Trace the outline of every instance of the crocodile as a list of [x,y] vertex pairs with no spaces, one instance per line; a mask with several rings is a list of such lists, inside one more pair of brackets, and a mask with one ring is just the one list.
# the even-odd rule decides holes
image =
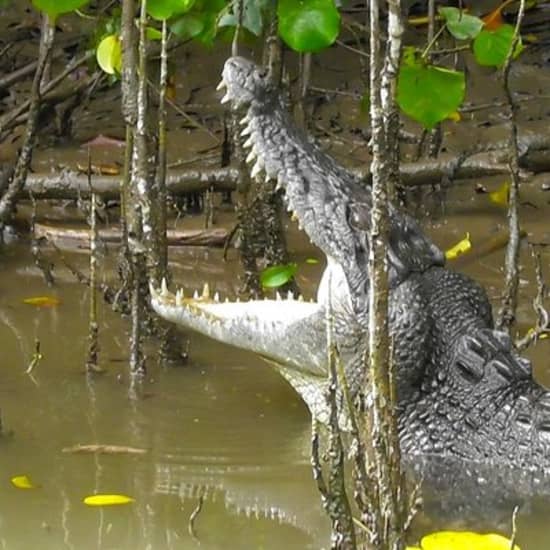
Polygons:
[[[369,281],[368,270],[370,213],[372,200],[371,187],[327,154],[293,123],[280,94],[266,70],[239,56],[226,60],[219,89],[226,89],[221,103],[230,102],[233,110],[242,113],[242,134],[253,178],[276,179],[278,189],[283,189],[287,207],[314,244],[325,254],[327,261],[314,302],[290,294],[272,299],[231,302],[205,290],[187,298],[181,289],[172,294],[163,283],[160,289],[151,288],[152,307],[162,318],[237,347],[253,351],[272,364],[303,398],[314,417],[324,423],[329,419],[326,397],[328,365],[327,337],[336,345],[353,402],[360,405],[365,400]],[[546,470],[550,465],[550,393],[534,379],[530,362],[517,353],[508,334],[495,329],[490,302],[482,287],[466,276],[446,267],[444,253],[428,238],[411,216],[390,204],[386,263],[390,290],[388,318],[395,369],[399,436],[404,456],[444,456],[486,464],[497,464],[531,470]],[[347,426],[346,409],[339,393],[341,426]]]

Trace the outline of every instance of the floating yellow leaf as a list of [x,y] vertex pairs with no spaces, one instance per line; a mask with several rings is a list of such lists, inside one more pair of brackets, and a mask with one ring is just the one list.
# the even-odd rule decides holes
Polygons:
[[[473,532],[441,531],[427,535],[421,539],[420,550],[510,550],[511,541],[507,538],[501,535],[492,533],[486,534],[481,534]],[[514,545],[514,550],[520,550],[519,546]]]
[[113,494],[98,494],[96,495],[92,495],[84,498],[83,502],[89,506],[107,506],[128,504],[134,502],[133,498],[125,495]]
[[58,306],[61,302],[57,297],[51,296],[40,296],[36,297],[32,297],[23,299],[23,303],[30,305],[33,305],[37,307],[54,307]]
[[[542,332],[538,334],[537,337],[539,340],[546,339],[550,338],[550,334],[546,332]],[[534,328],[529,328],[526,334],[526,336],[529,336],[536,332],[536,329]]]
[[508,206],[508,196],[510,192],[510,181],[506,181],[495,191],[489,193],[489,199],[496,204],[500,206]]
[[498,190],[489,193],[489,197],[492,202],[498,205],[503,206],[507,206],[508,202],[510,183],[505,181]]
[[460,241],[452,247],[448,249],[445,253],[445,257],[450,260],[455,259],[459,256],[467,252],[471,249],[472,245],[470,238],[470,233],[466,233],[465,238]]
[[34,489],[39,487],[39,485],[34,484],[27,475],[21,475],[17,476],[11,477],[11,481],[14,486],[19,489]]

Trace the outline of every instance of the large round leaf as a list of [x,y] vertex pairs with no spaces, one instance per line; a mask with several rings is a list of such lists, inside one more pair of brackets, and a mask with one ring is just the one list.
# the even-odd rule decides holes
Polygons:
[[60,14],[66,13],[78,9],[87,4],[89,0],[32,0],[33,5],[38,9],[48,14],[48,16],[54,19]]
[[277,12],[279,21],[279,33],[286,44],[296,51],[303,52],[317,52],[331,45],[336,39],[339,33],[340,23],[340,16],[333,0],[279,0]]
[[465,78],[463,73],[431,65],[426,65],[416,62],[409,65],[403,64],[400,70],[398,82],[397,101],[401,109],[412,118],[423,124],[426,128],[431,129],[439,122],[447,118],[455,112],[463,101],[465,92]]
[[199,35],[204,30],[204,23],[199,17],[192,14],[187,14],[175,19],[170,25],[170,29],[175,35],[184,40],[187,40]]
[[[514,28],[510,25],[505,24],[493,31],[487,30],[483,30],[476,38],[473,45],[473,49],[476,60],[480,65],[487,66],[499,67],[503,66],[512,45],[514,33]],[[517,57],[523,49],[521,37],[516,46],[513,57]]]

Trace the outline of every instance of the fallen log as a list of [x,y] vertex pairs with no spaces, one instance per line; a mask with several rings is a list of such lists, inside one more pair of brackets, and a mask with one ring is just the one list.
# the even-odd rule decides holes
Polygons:
[[[32,195],[33,199],[75,199],[79,197],[90,197],[90,191],[87,175],[70,170],[64,170],[53,174],[29,174],[25,188],[22,193],[20,198],[28,198]],[[166,183],[168,194],[177,195],[203,191],[210,189],[217,191],[230,191],[235,189],[239,180],[239,171],[235,168],[229,168],[211,169],[181,169],[169,171],[166,178]],[[121,176],[95,175],[92,178],[92,185],[95,193],[105,199],[115,199],[119,197]]]
[[[450,157],[413,163],[402,163],[401,168],[402,185],[409,186],[432,185],[440,182],[448,173],[453,173],[455,179],[471,179],[509,173],[505,163],[496,163],[485,153],[470,158],[455,170],[456,157]],[[168,172],[166,184],[168,193],[174,196],[209,190],[218,191],[234,191],[240,180],[238,169],[230,167],[216,169],[177,169]],[[53,174],[29,174],[25,188],[21,193],[20,198],[49,199],[75,199],[80,196],[86,198],[90,196],[87,176],[71,170],[64,170]],[[119,195],[120,176],[94,175],[91,180],[95,192],[104,199],[116,199]],[[542,156],[537,159],[538,171],[550,170],[550,155],[546,155],[546,162]],[[356,169],[352,171],[365,180],[369,178],[368,170]]]
[[[460,155],[444,154],[437,158],[418,161],[401,163],[400,172],[403,186],[433,185],[445,180],[470,179],[509,173],[507,158],[508,154],[505,144],[494,141],[490,151],[479,152],[466,157]],[[166,184],[168,193],[174,196],[207,190],[222,191],[230,191],[235,190],[240,180],[239,171],[234,167],[214,168],[175,169],[168,171]],[[19,198],[27,198],[31,195],[36,199],[73,199],[90,196],[90,192],[87,175],[68,169],[64,169],[54,174],[28,174],[25,188]],[[537,173],[550,171],[550,136],[542,135],[533,129],[524,129],[519,141],[520,151],[520,167],[529,172]],[[94,191],[104,199],[114,199],[118,197],[121,175],[93,175],[92,182]],[[358,168],[351,170],[360,177],[367,180],[370,176],[368,169]]]
[[[78,227],[56,226],[37,222],[34,227],[36,238],[44,237],[52,241],[60,248],[88,248],[90,240],[90,230],[86,227]],[[227,228],[211,228],[209,229],[179,229],[167,231],[167,245],[172,246],[203,246],[220,247],[225,244],[228,234]],[[121,239],[121,232],[119,228],[114,226],[98,228],[98,238],[105,243],[119,243]]]

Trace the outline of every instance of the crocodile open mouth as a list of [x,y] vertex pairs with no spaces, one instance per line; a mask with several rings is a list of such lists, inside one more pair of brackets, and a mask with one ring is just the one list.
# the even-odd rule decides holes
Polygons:
[[325,319],[325,307],[316,301],[306,301],[300,296],[296,299],[291,292],[284,297],[277,293],[275,299],[266,299],[242,301],[222,300],[216,292],[212,296],[207,283],[204,287],[202,293],[196,292],[187,298],[182,290],[172,293],[168,289],[164,280],[159,290],[150,285],[151,304],[156,313],[166,320],[208,336],[221,342],[240,348],[250,350],[279,365],[293,366],[316,376],[326,376],[326,351],[319,343],[319,334],[323,334]]
[[214,322],[250,321],[272,323],[283,323],[287,325],[304,319],[319,313],[321,309],[318,303],[314,301],[305,301],[302,295],[295,297],[291,291],[283,295],[277,291],[274,299],[265,298],[260,300],[239,300],[231,301],[227,298],[222,300],[217,292],[211,295],[209,285],[205,284],[201,293],[195,291],[192,296],[186,297],[182,288],[173,293],[169,291],[165,280],[163,279],[161,288],[157,289],[150,285],[150,290],[153,308],[164,318],[170,318],[177,323],[178,318],[182,319],[186,310],[193,316],[202,316],[207,320]]

